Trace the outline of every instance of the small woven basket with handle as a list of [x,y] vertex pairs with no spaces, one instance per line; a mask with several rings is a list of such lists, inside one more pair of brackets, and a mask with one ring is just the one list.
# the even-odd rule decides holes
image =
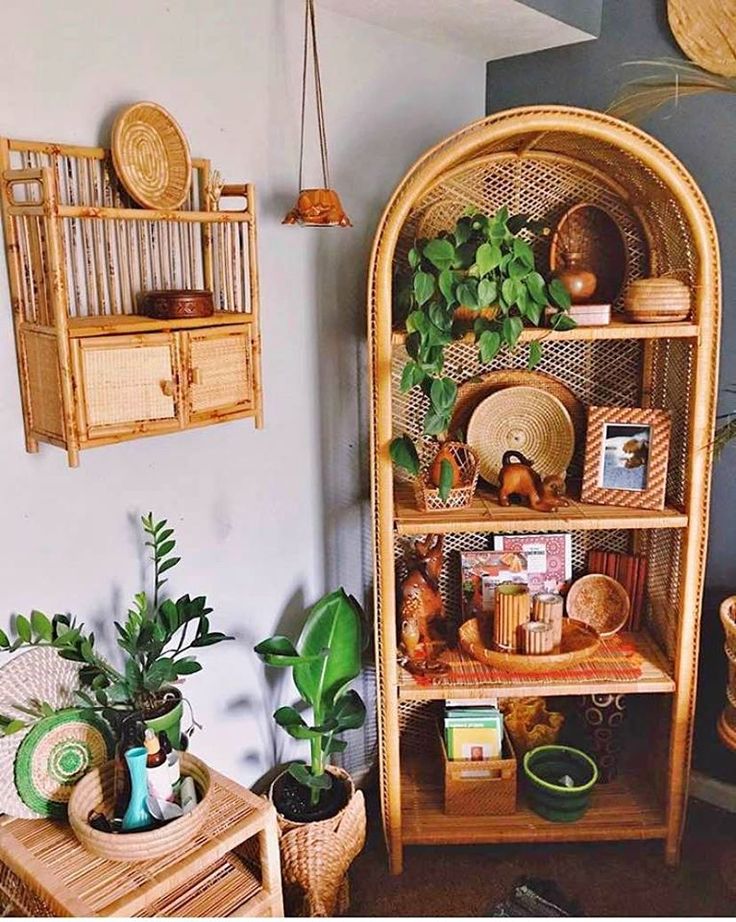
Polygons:
[[459,471],[461,485],[451,488],[445,500],[440,494],[439,488],[434,485],[426,469],[414,481],[417,506],[421,511],[430,511],[463,508],[469,506],[475,493],[479,472],[478,457],[474,450],[466,444],[459,442],[447,442],[444,447],[448,449]]

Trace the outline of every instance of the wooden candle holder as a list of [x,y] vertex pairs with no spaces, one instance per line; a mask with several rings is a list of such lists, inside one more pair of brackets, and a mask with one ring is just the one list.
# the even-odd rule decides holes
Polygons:
[[539,593],[534,597],[532,618],[533,622],[542,622],[551,624],[553,628],[553,646],[561,645],[562,629],[562,622],[564,611],[564,602],[561,595],[554,593]]
[[521,640],[521,648],[523,653],[529,655],[541,655],[551,653],[554,647],[554,624],[538,621],[529,621],[518,628]]
[[530,595],[528,589],[525,585],[507,582],[499,584],[495,590],[493,625],[492,637],[494,648],[506,652],[519,652],[519,627],[530,620]]

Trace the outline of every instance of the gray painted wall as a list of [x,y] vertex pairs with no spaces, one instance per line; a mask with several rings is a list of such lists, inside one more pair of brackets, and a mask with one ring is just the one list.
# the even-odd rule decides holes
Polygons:
[[[661,57],[682,57],[668,28],[663,0],[604,0],[603,22],[599,40],[490,63],[487,67],[487,114],[522,104],[560,103],[605,110],[622,84],[636,69],[621,66],[623,62]],[[721,355],[721,411],[736,408],[736,395],[726,393],[726,388],[736,385],[736,316],[731,306],[736,296],[736,262],[729,257],[736,234],[736,97],[713,93],[682,101],[677,108],[671,105],[641,125],[668,146],[684,163],[702,188],[713,211],[718,228],[723,262],[724,299],[723,336]],[[736,589],[736,518],[733,514],[736,498],[736,444],[727,449],[715,469],[707,584]]]
[[[621,66],[623,62],[664,57],[683,58],[667,26],[665,0],[604,0],[603,21],[599,40],[505,60],[488,62],[486,113],[524,104],[559,103],[604,110],[635,69]],[[736,235],[736,97],[723,94],[709,94],[682,101],[678,107],[670,106],[653,116],[641,126],[668,146],[684,163],[702,188],[712,208],[719,231],[724,282],[720,402],[720,412],[736,408],[736,394],[728,394],[727,388],[736,386],[736,316],[732,307],[736,294],[736,262],[731,256]],[[725,671],[717,603],[726,595],[736,591],[736,442],[727,449],[715,467],[712,500],[710,541],[704,606],[699,710],[700,759],[708,769],[722,774],[727,756],[711,731],[715,717],[722,706]]]

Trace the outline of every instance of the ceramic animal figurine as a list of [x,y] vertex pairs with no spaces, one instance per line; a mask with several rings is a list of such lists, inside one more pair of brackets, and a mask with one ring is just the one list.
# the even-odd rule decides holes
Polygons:
[[423,540],[417,539],[406,544],[404,551],[404,560],[407,570],[407,574],[400,587],[401,602],[400,607],[400,623],[415,621],[418,629],[419,638],[424,645],[425,651],[429,651],[432,641],[444,641],[446,622],[443,602],[439,588],[439,580],[443,562],[443,535],[429,535]]
[[499,473],[499,501],[502,506],[510,506],[510,496],[515,495],[526,501],[534,511],[554,512],[561,506],[566,506],[570,503],[565,496],[565,485],[564,478],[558,475],[549,475],[543,479],[533,469],[533,462],[517,451],[506,451],[502,458],[502,467]]

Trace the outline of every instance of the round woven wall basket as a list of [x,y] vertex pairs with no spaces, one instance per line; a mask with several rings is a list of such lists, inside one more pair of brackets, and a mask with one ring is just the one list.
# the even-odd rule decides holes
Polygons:
[[[72,707],[75,703],[75,691],[79,686],[79,664],[61,658],[56,649],[37,647],[18,655],[0,668],[0,712],[10,717],[28,721],[28,715],[20,710],[18,706],[32,706],[33,700],[46,702],[55,710]],[[39,818],[45,814],[30,807],[21,797],[15,783],[15,762],[19,749],[32,730],[31,726],[5,737],[0,737],[0,811],[10,816],[22,818]]]
[[158,829],[122,834],[105,833],[92,828],[87,821],[90,811],[95,810],[109,817],[112,815],[114,800],[114,760],[87,774],[77,785],[68,804],[68,818],[73,830],[82,846],[93,854],[113,861],[142,862],[162,857],[185,847],[198,832],[206,820],[209,811],[211,778],[208,768],[202,761],[187,753],[181,753],[181,776],[192,776],[196,786],[199,802],[189,814],[171,821]]
[[114,168],[125,189],[138,204],[153,210],[175,210],[181,206],[187,197],[191,182],[191,158],[188,142],[177,122],[162,106],[148,102],[139,102],[121,111],[116,118],[112,132],[111,148]]
[[114,739],[106,722],[94,713],[78,708],[58,712],[39,721],[22,740],[16,756],[14,771],[16,787],[21,798],[28,807],[40,816],[61,819],[67,817],[67,807],[75,786],[87,772],[106,763],[114,754]]
[[468,425],[467,442],[478,455],[480,474],[487,482],[496,485],[504,454],[508,451],[520,453],[533,464],[536,471],[542,477],[549,475],[565,475],[574,453],[575,433],[570,415],[561,401],[552,394],[533,387],[519,386],[498,391],[485,398],[474,411]]

